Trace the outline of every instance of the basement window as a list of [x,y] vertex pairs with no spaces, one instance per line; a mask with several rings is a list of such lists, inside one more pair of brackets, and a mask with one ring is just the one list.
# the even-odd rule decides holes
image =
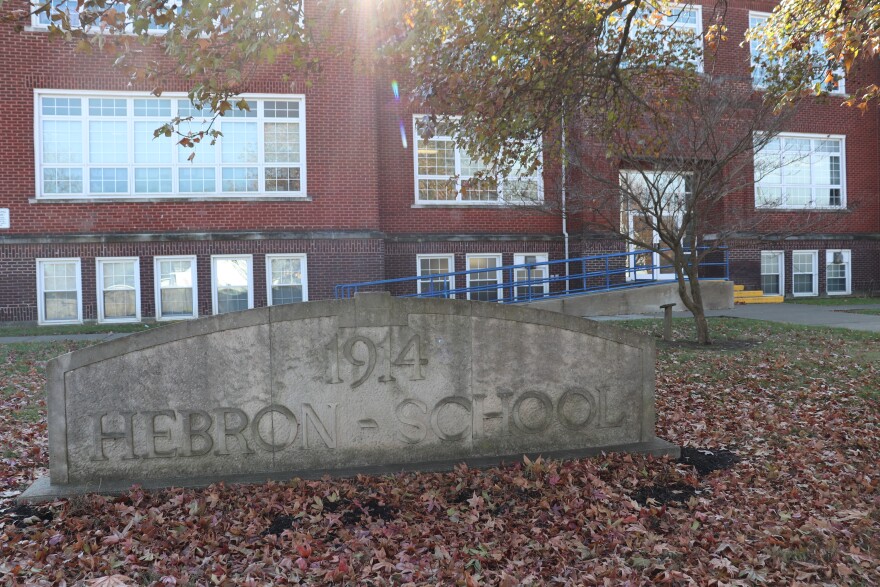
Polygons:
[[38,324],[73,324],[82,322],[82,301],[81,262],[79,258],[61,258],[57,259],[37,259]]

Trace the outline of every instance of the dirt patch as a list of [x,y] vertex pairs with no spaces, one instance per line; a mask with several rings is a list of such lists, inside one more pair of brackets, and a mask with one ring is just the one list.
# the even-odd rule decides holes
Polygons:
[[729,469],[741,459],[730,450],[724,449],[706,449],[687,447],[681,447],[681,455],[677,462],[693,466],[701,477],[715,471]]
[[283,533],[285,530],[292,529],[297,522],[295,517],[287,515],[280,515],[275,517],[269,527],[264,533],[264,535],[277,535]]
[[643,506],[647,505],[649,501],[664,505],[685,503],[697,495],[697,491],[694,487],[684,484],[677,483],[668,485],[657,485],[640,488],[631,496],[639,505]]
[[20,504],[1,511],[0,512],[0,519],[9,518],[15,527],[21,528],[41,522],[46,522],[52,520],[54,516],[51,510],[47,508],[36,507],[28,504]]

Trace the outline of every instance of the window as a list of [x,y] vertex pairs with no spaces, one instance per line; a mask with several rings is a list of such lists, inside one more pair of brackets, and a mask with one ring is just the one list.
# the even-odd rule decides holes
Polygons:
[[[82,10],[78,9],[78,0],[52,0],[53,12],[59,11],[67,13],[70,20],[71,27],[74,28],[81,26],[80,15],[86,9]],[[50,20],[50,13],[43,12],[32,16],[32,26],[36,28],[48,28],[52,23]],[[151,19],[146,30],[150,33],[163,33],[168,29],[168,25],[158,25]],[[121,4],[116,6],[112,6],[108,3],[106,9],[114,8],[117,10],[126,11],[126,6]],[[131,18],[127,18],[125,30],[130,33],[133,29],[131,25]],[[46,0],[34,0],[32,5],[37,6],[44,4]],[[95,10],[104,11],[104,8]]]
[[82,306],[81,263],[79,258],[60,258],[58,259],[37,259],[38,320],[40,324],[57,323],[82,323]]
[[524,168],[518,167],[507,177],[498,179],[487,173],[490,168],[483,162],[471,159],[466,152],[456,145],[454,137],[436,133],[432,138],[425,140],[419,134],[418,122],[423,116],[415,116],[413,125],[415,141],[416,202],[436,204],[448,203],[473,204],[526,203],[542,201],[542,184],[540,168],[531,175],[526,175]]
[[212,256],[212,305],[214,314],[220,314],[245,310],[254,307],[253,292],[252,255],[229,256],[223,255],[221,256]]
[[787,134],[782,134],[769,141],[761,150],[755,153],[754,164],[756,208],[804,209],[809,208],[846,208],[844,138],[839,136]]
[[193,318],[198,316],[196,277],[196,256],[175,256],[173,257],[154,257],[154,263],[156,306],[156,319],[161,320],[175,320]]
[[761,251],[761,276],[762,290],[765,295],[784,295],[785,291],[784,286],[784,254],[780,251]]
[[418,294],[433,297],[455,298],[455,294],[445,293],[455,289],[455,276],[451,275],[440,277],[434,277],[454,272],[454,255],[417,255],[417,275],[423,278],[418,280],[417,285]]
[[98,318],[100,322],[140,322],[140,275],[138,258],[96,258],[96,265]]
[[792,254],[792,292],[794,296],[814,296],[818,295],[818,251],[794,251]]
[[486,269],[490,271],[481,271],[467,274],[467,288],[474,291],[468,291],[468,300],[496,302],[502,299],[502,289],[495,286],[500,286],[503,280],[501,271],[491,270],[501,266],[502,262],[501,255],[467,255],[467,271]]
[[269,306],[308,301],[307,282],[306,255],[279,255],[266,255],[267,293]]
[[851,250],[826,250],[826,292],[830,295],[846,295],[851,294]]
[[198,133],[209,130],[213,114],[198,110],[184,97],[157,97],[124,93],[98,96],[82,93],[62,95],[39,91],[36,96],[38,174],[36,195],[43,198],[74,198],[135,197],[156,198],[172,196],[198,197],[305,196],[305,143],[304,102],[302,97],[288,96],[271,99],[247,98],[250,110],[234,108],[215,120],[212,128],[222,133],[214,146],[207,135],[194,149],[179,146],[172,137],[154,137],[155,130],[175,117],[182,117],[180,132]]
[[[749,41],[752,71],[752,82],[755,87],[762,88],[768,85],[768,73],[759,58],[762,50],[760,40],[754,39]],[[814,82],[823,86],[825,90],[834,93],[845,93],[845,72],[843,68],[836,68],[835,73],[836,81],[829,84],[825,82],[826,75],[824,71]],[[749,11],[749,29],[756,29],[764,25],[771,15],[768,13]],[[826,54],[826,50],[820,38],[813,46],[813,54],[822,55]]]
[[[631,25],[627,49],[630,57],[623,60],[622,68],[630,67],[636,54],[640,55],[639,63],[646,63],[645,59],[650,59],[654,62],[661,62],[665,65],[675,64],[675,60],[681,64],[690,63],[698,72],[703,70],[703,51],[702,6],[685,4],[667,4],[662,7],[648,3],[642,5]],[[617,20],[617,28],[612,30],[602,41],[603,51],[616,53],[623,30],[624,19]],[[658,44],[662,49],[662,56],[658,55]],[[624,12],[628,14],[631,8],[627,7]]]
[[[514,289],[514,294],[517,301],[529,300],[543,297],[549,294],[548,265],[538,265],[529,267],[521,267],[514,270],[514,278],[516,282],[532,282],[534,285],[517,285]],[[545,263],[549,260],[547,254],[541,253],[537,254],[514,254],[514,265],[528,265],[538,263]]]

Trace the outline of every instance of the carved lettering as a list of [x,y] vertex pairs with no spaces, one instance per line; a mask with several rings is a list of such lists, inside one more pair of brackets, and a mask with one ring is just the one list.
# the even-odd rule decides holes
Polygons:
[[173,442],[172,441],[171,429],[159,430],[156,429],[156,419],[162,417],[168,418],[172,421],[176,421],[176,413],[172,410],[143,411],[145,419],[146,427],[147,453],[144,458],[173,457],[177,455],[177,448],[173,448],[165,450],[161,450],[156,447],[156,440],[163,439],[169,443]]
[[[441,440],[448,441],[458,441],[463,439],[471,428],[470,419],[472,409],[471,402],[468,398],[454,396],[450,396],[440,400],[435,406],[431,414],[431,425],[434,432]],[[464,409],[467,413],[467,418],[460,419],[467,425],[460,431],[453,433],[446,432],[442,429],[440,421],[440,414],[443,407],[456,405]]]
[[[191,410],[187,411],[181,411],[183,431],[183,446],[182,456],[202,456],[210,453],[213,446],[213,440],[210,434],[213,422],[212,418],[206,411],[200,410]],[[200,439],[202,446],[196,450],[193,440],[197,438]],[[196,420],[201,420],[201,424],[195,424]]]
[[600,411],[599,428],[613,428],[621,426],[625,418],[625,414],[622,413],[614,420],[609,419],[607,398],[608,398],[608,389],[603,387],[598,390],[600,401]]
[[[426,416],[428,411],[427,405],[423,401],[412,399],[407,399],[400,403],[396,408],[396,415],[399,422],[403,425],[415,430],[412,430],[401,427],[398,431],[402,440],[407,443],[412,444],[417,444],[423,441],[427,435],[427,426],[424,422],[424,416]],[[421,412],[422,417],[416,418],[407,415],[405,408],[411,405]]]
[[[299,423],[295,415],[287,407],[280,405],[271,405],[261,409],[254,417],[251,423],[251,434],[254,441],[260,448],[272,452],[278,452],[293,444],[298,434],[299,428]],[[292,432],[287,434],[287,440],[282,443],[276,442],[274,419],[270,419],[270,427],[271,437],[268,441],[263,437],[260,425],[264,417],[275,413],[283,415],[292,429]]]
[[[354,389],[366,382],[372,373],[376,365],[377,357],[377,352],[375,343],[367,337],[357,335],[350,338],[343,347],[343,352],[346,360],[356,367],[361,367],[366,366],[360,377],[351,383],[351,388]],[[355,357],[353,353],[353,348],[357,343],[361,343],[367,348],[367,361],[363,361]]]
[[[560,398],[557,405],[557,416],[562,425],[570,429],[582,429],[588,426],[592,420],[595,414],[595,403],[592,394],[584,390],[567,390]],[[575,420],[572,416],[577,409],[569,406],[576,403],[578,399],[581,399],[586,409],[587,415],[579,421]]]
[[309,422],[311,422],[325,446],[331,449],[337,448],[336,433],[337,411],[338,403],[327,404],[329,409],[332,410],[331,422],[329,427],[322,421],[310,404],[306,403],[302,405],[303,439],[303,447],[308,449],[310,445],[309,438]]
[[[522,394],[517,398],[513,405],[513,418],[516,428],[524,432],[531,433],[541,432],[547,429],[551,424],[553,413],[553,404],[552,400],[546,393],[537,391],[530,391]],[[528,400],[534,400],[540,407],[541,415],[539,420],[529,423],[523,413],[524,403]],[[530,416],[534,414],[537,410],[530,410]]]
[[[227,443],[230,436],[236,439],[240,450],[245,454],[253,454],[254,451],[250,448],[243,433],[247,427],[249,420],[247,415],[243,410],[236,408],[222,408],[215,411],[218,417],[218,423],[217,428],[218,432],[217,441],[217,448],[213,453],[218,456],[224,456],[230,454]],[[230,422],[228,416],[233,416],[237,418],[237,423],[233,426]]]
[[124,460],[133,460],[138,458],[134,452],[133,421],[134,412],[121,412],[119,415],[123,418],[123,430],[120,432],[109,432],[104,430],[103,425],[103,420],[109,413],[93,414],[93,454],[90,460],[95,461],[104,461],[108,460],[104,452],[104,442],[122,440],[125,442],[126,450],[126,456],[123,457]]
[[502,396],[502,411],[484,413],[484,403],[487,396],[480,394],[473,395],[473,420],[472,424],[473,430],[473,436],[474,440],[486,438],[485,428],[484,425],[486,421],[497,419],[501,420],[500,430],[508,431],[508,411],[506,408],[509,404],[509,399],[512,394],[501,392],[498,397]]
[[[393,363],[396,366],[411,366],[412,370],[411,381],[422,380],[426,379],[421,368],[428,364],[428,360],[422,356],[421,338],[419,334],[414,334],[404,346]],[[407,357],[412,353],[412,358]]]

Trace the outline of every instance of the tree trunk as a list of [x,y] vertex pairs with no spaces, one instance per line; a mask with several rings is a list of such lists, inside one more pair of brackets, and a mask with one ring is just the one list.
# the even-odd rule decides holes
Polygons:
[[709,327],[705,314],[698,275],[698,266],[689,263],[682,252],[676,251],[676,260],[675,265],[679,296],[687,309],[694,315],[698,344],[707,345],[712,344],[709,332]]

